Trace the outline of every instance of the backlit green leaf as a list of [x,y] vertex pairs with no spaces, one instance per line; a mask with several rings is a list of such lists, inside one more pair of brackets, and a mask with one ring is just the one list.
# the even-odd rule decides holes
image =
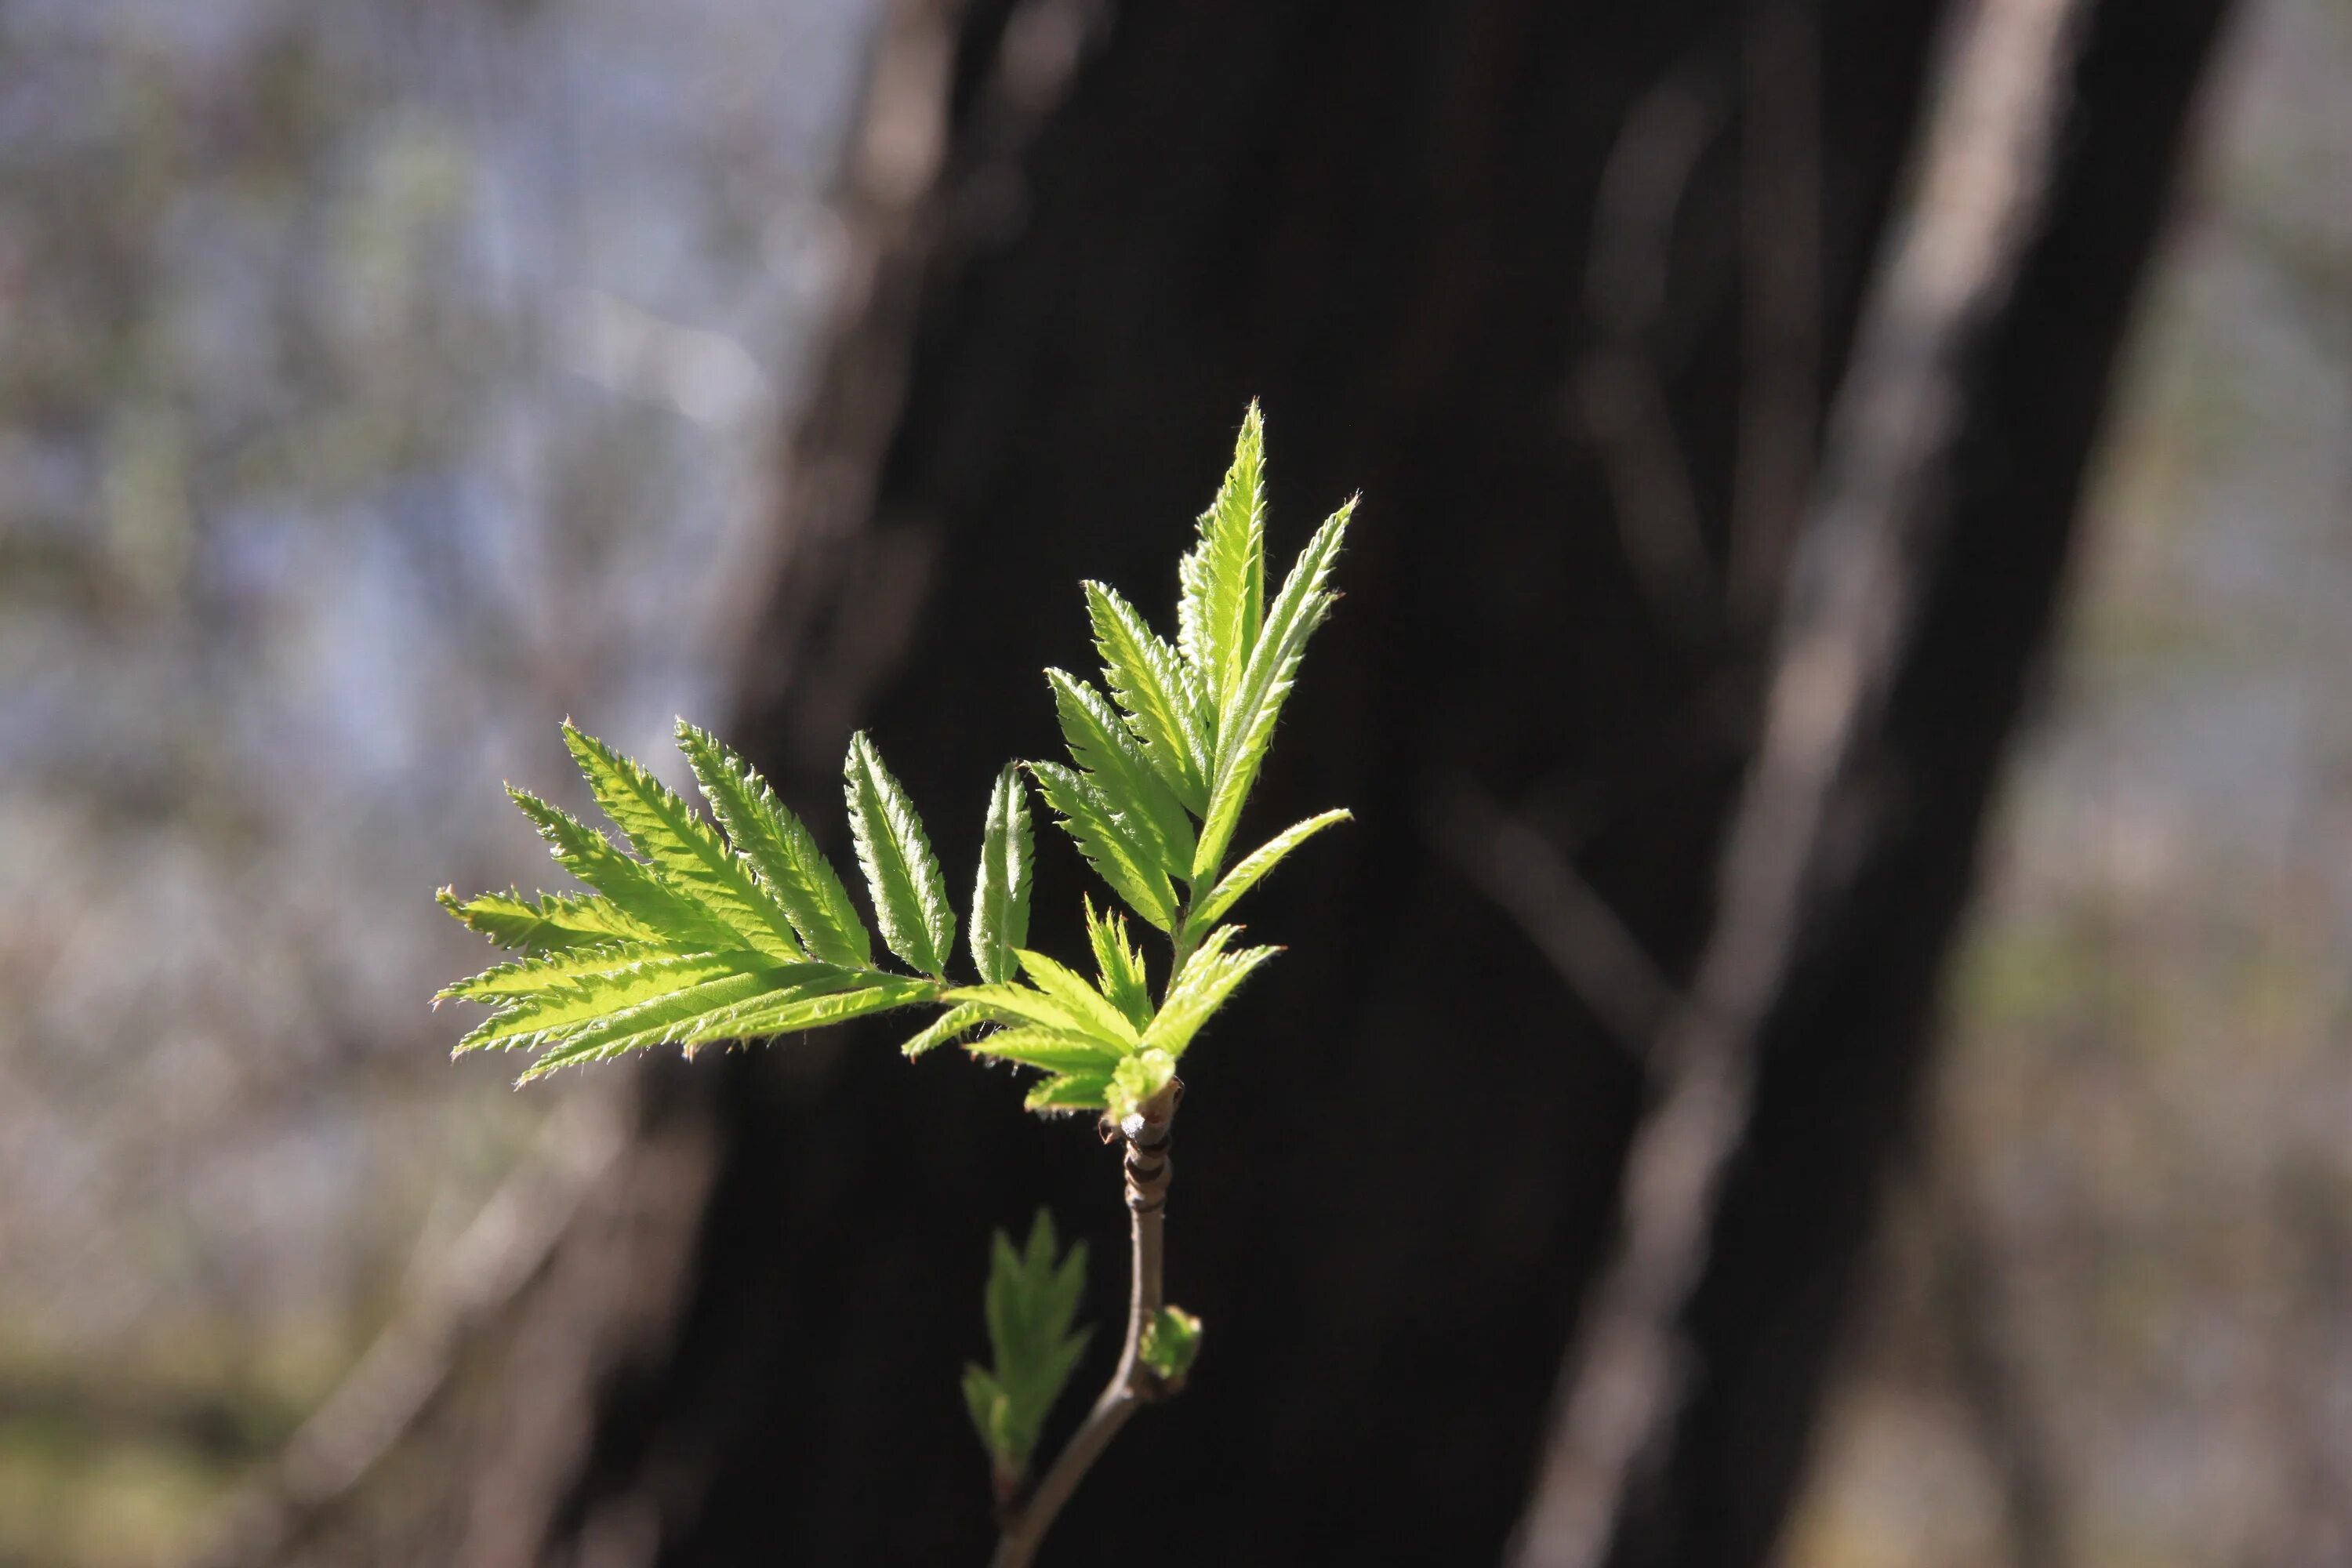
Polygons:
[[1149,1024],[1153,1009],[1143,953],[1129,940],[1125,920],[1114,911],[1097,911],[1088,898],[1083,903],[1089,940],[1098,967],[1101,993],[1139,1031]]
[[983,981],[1001,982],[1012,980],[1018,971],[1013,951],[1026,943],[1034,862],[1033,839],[1024,786],[1017,764],[1007,764],[995,780],[984,826],[982,852],[970,922],[969,939],[975,966]]
[[685,802],[641,764],[566,721],[562,734],[603,810],[672,887],[705,906],[737,936],[735,944],[786,962],[800,959],[803,953],[786,910],[758,884],[750,867]]
[[1195,886],[1213,881],[1271,740],[1282,707],[1294,683],[1307,643],[1336,597],[1325,586],[1341,544],[1354,504],[1352,500],[1318,530],[1298,558],[1266,616],[1265,624],[1221,721],[1210,806],[1198,839],[1193,868]]
[[573,875],[605,896],[621,913],[660,934],[670,945],[699,951],[725,951],[744,945],[731,927],[699,902],[662,881],[651,868],[622,853],[602,834],[530,793],[509,787],[509,795],[536,826],[557,860]]
[[803,822],[782,804],[761,775],[740,755],[706,732],[680,721],[677,735],[707,801],[740,852],[756,868],[765,890],[783,909],[812,958],[855,968],[871,963],[871,938],[846,889]]
[[1199,542],[1180,563],[1180,648],[1202,679],[1223,734],[1263,618],[1265,571],[1262,418],[1254,401],[1245,416],[1230,468],[1210,509],[1198,520]]
[[1219,881],[1213,890],[1189,913],[1187,928],[1196,933],[1213,925],[1237,900],[1299,845],[1326,827],[1352,819],[1351,812],[1337,808],[1295,825],[1246,857]]
[[1236,986],[1267,959],[1281,950],[1274,947],[1255,947],[1227,953],[1224,950],[1237,928],[1218,927],[1189,959],[1143,1036],[1144,1046],[1166,1052],[1171,1058],[1181,1057],[1201,1027],[1220,1009]]
[[1174,1077],[1175,1060],[1168,1051],[1150,1047],[1139,1054],[1123,1059],[1116,1068],[1107,1092],[1106,1108],[1113,1118],[1124,1121],[1165,1089]]
[[1190,878],[1194,842],[1192,826],[1181,803],[1148,762],[1138,742],[1108,701],[1091,685],[1055,668],[1046,671],[1066,740],[1075,761],[1161,871],[1173,878]]
[[1195,817],[1206,813],[1210,771],[1213,763],[1213,721],[1203,690],[1175,648],[1150,630],[1139,612],[1125,599],[1104,584],[1089,582],[1084,584],[1097,651],[1104,661],[1106,680],[1154,771]]
[[911,1059],[955,1040],[987,1020],[988,1016],[985,1010],[973,1005],[966,1004],[951,1007],[901,1046],[901,1054]]
[[1045,1114],[1054,1114],[1106,1110],[1111,1084],[1111,1072],[1108,1066],[1099,1072],[1068,1072],[1043,1080],[1024,1098],[1024,1109]]
[[1081,975],[1046,955],[1024,949],[1017,955],[1023,970],[1035,986],[1084,1019],[1094,1037],[1118,1042],[1131,1048],[1140,1044],[1139,1028],[1113,1004]]
[[1162,931],[1172,930],[1176,907],[1174,892],[1151,845],[1119,817],[1092,782],[1070,769],[1054,763],[1030,763],[1029,771],[1088,862],[1129,907]]
[[460,921],[503,947],[551,952],[582,945],[602,945],[615,940],[650,940],[657,934],[653,928],[624,912],[602,895],[541,894],[536,900],[523,898],[518,891],[487,893],[462,901],[446,887],[436,891],[436,900]]
[[871,891],[878,925],[890,950],[914,968],[931,975],[942,974],[952,953],[955,921],[940,866],[916,810],[897,781],[887,770],[869,739],[862,731],[853,737],[845,766],[845,785],[857,855]]

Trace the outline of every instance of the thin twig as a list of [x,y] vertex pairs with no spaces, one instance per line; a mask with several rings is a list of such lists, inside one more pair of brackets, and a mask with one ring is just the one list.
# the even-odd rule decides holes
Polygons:
[[1467,777],[1455,781],[1430,808],[1429,826],[1439,847],[1477,889],[1509,915],[1621,1047],[1636,1061],[1644,1059],[1658,1028],[1677,1000],[1672,983],[1607,900],[1579,873],[1570,858],[1522,817],[1512,815]]
[[1164,1208],[1172,1169],[1170,1154],[1173,1115],[1182,1095],[1182,1082],[1171,1079],[1170,1085],[1110,1133],[1123,1142],[1126,1201],[1130,1211],[1131,1288],[1127,1335],[1118,1364],[1092,1409],[1029,1497],[1004,1523],[992,1568],[1026,1568],[1052,1523],[1089,1469],[1140,1405],[1165,1397],[1175,1390],[1140,1359],[1143,1336],[1164,1306],[1163,1254]]
[[1518,1568],[1594,1568],[1615,1538],[1630,1481],[1671,1430],[1685,1375],[1679,1324],[1704,1266],[1723,1176],[1749,1121],[1758,1038],[1796,960],[1808,902],[1823,892],[1823,850],[1833,813],[1909,638],[1922,559],[1933,549],[1939,489],[1960,432],[1962,367],[2017,271],[2049,181],[2053,142],[2082,0],[1988,0],[1968,14],[1931,125],[1911,207],[1869,300],[1788,587],[1759,752],[1734,816],[1722,863],[1716,924],[1685,1002],[1658,1039],[1651,1106],[1626,1156],[1618,1242],[1563,1373],[1547,1450],[1510,1561]]

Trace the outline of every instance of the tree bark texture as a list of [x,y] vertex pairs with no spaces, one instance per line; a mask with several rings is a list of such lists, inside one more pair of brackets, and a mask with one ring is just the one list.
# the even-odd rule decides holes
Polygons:
[[[1937,7],[1882,0],[1664,0],[1646,5],[976,3],[895,12],[846,177],[855,246],[839,318],[790,453],[772,595],[751,620],[735,734],[814,824],[839,824],[838,760],[852,726],[869,728],[925,814],[961,901],[994,769],[1057,750],[1041,667],[1091,668],[1077,579],[1112,581],[1167,624],[1176,559],[1252,395],[1266,407],[1275,562],[1349,492],[1366,496],[1338,578],[1347,596],[1311,653],[1241,843],[1334,804],[1357,813],[1252,896],[1250,937],[1290,945],[1187,1058],[1186,1181],[1168,1216],[1169,1297],[1206,1319],[1205,1353],[1184,1394],[1132,1423],[1070,1503],[1042,1563],[1491,1562],[1524,1506],[1562,1352],[1607,1247],[1644,1075],[1622,1008],[1591,1004],[1446,847],[1473,794],[1550,846],[1640,961],[1678,987],[1706,940],[1724,820],[1754,745],[1766,605],[1915,128]],[[1755,1564],[1786,1510],[1883,1173],[1911,1125],[1937,973],[1963,905],[1985,804],[2056,605],[2081,481],[2220,0],[2102,0],[2075,71],[2048,221],[1968,374],[1942,551],[1911,563],[1920,617],[1865,753],[1869,811],[1827,842],[1847,858],[1759,1038],[1754,1106],[1685,1325],[1691,1361],[1671,1439],[1642,1474],[1617,1552],[1625,1563]],[[1038,1203],[1095,1247],[1089,1312],[1110,1327],[1123,1298],[1118,1159],[1082,1126],[1024,1118],[1013,1079],[945,1052],[909,1067],[887,1029],[857,1029],[649,1071],[644,1137],[706,1142],[709,1179],[676,1184],[671,1310],[574,1359],[593,1406],[560,1486],[509,1503],[545,1518],[536,1562],[978,1563],[990,1548],[989,1479],[955,1384],[984,1346],[978,1307],[990,1228],[1024,1226]],[[1079,952],[1077,856],[1041,823],[1036,944]],[[595,1300],[541,1299],[532,1316],[594,1315]],[[643,1245],[645,1221],[580,1246]]]

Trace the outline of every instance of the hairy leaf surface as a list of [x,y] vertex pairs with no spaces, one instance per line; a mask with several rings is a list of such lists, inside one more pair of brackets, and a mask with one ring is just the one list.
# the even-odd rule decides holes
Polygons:
[[1233,868],[1188,915],[1187,929],[1196,932],[1213,926],[1239,899],[1293,850],[1324,828],[1353,819],[1350,811],[1337,808],[1297,823],[1257,848]]
[[509,795],[536,826],[557,860],[574,876],[607,897],[621,912],[664,935],[672,945],[720,952],[743,945],[740,939],[722,919],[692,897],[663,881],[653,869],[624,854],[602,834],[528,792],[509,787]]
[[1223,951],[1237,929],[1222,926],[1191,956],[1142,1037],[1145,1047],[1166,1052],[1171,1058],[1181,1057],[1202,1026],[1223,1006],[1235,987],[1266,960],[1281,950],[1274,947],[1255,947],[1231,952]]
[[714,814],[736,847],[756,868],[768,893],[780,904],[812,957],[846,966],[866,966],[872,959],[871,938],[844,883],[803,822],[782,805],[762,776],[741,757],[705,731],[679,720],[677,740]]
[[971,1041],[965,1048],[971,1055],[1029,1066],[1055,1073],[1074,1072],[1087,1074],[1114,1070],[1124,1057],[1103,1047],[1099,1043],[1048,1029],[1024,1026],[995,1031]]
[[1017,955],[1022,968],[1034,985],[1084,1020],[1094,1037],[1118,1042],[1130,1049],[1140,1045],[1139,1029],[1110,1001],[1077,973],[1044,954],[1023,949]]
[[1143,953],[1129,939],[1125,920],[1111,911],[1098,911],[1088,898],[1084,904],[1089,942],[1097,961],[1102,994],[1139,1031],[1149,1024],[1153,1009]]
[[1199,520],[1199,542],[1180,563],[1180,647],[1201,678],[1223,731],[1263,618],[1265,573],[1262,418],[1254,401],[1244,418],[1230,468],[1210,509]]
[[950,1008],[901,1046],[901,1054],[911,1060],[939,1047],[954,1041],[988,1020],[989,1016],[985,1009],[971,1004],[962,1004]]
[[541,894],[536,900],[524,898],[518,890],[487,893],[461,901],[448,886],[436,890],[436,900],[459,921],[505,948],[552,952],[583,945],[602,945],[616,940],[647,940],[656,936],[656,929],[626,914],[602,895]]
[[969,940],[976,968],[983,981],[1010,982],[1018,971],[1014,951],[1026,943],[1034,865],[1033,839],[1025,791],[1017,764],[1007,764],[994,783],[984,826],[982,858],[970,922]]
[[1209,810],[1199,837],[1194,866],[1195,884],[1213,880],[1271,741],[1281,709],[1294,683],[1308,637],[1325,617],[1335,597],[1325,586],[1341,544],[1354,503],[1350,501],[1319,529],[1301,553],[1268,612],[1264,630],[1235,688],[1219,729],[1217,762]]
[[787,911],[759,885],[750,867],[683,800],[641,764],[566,721],[562,735],[604,812],[672,887],[695,899],[728,926],[741,946],[786,962],[803,956]]
[[1129,907],[1162,931],[1172,930],[1176,908],[1175,893],[1153,847],[1119,816],[1088,778],[1057,763],[1029,763],[1029,770],[1089,864]]
[[1171,878],[1189,879],[1194,846],[1192,824],[1173,792],[1152,768],[1137,741],[1108,700],[1089,684],[1055,668],[1045,672],[1053,690],[1058,718],[1073,758],[1121,820],[1135,831],[1136,839],[1151,853],[1156,865]]
[[941,975],[952,953],[955,921],[940,864],[912,804],[862,731],[853,737],[845,766],[845,787],[857,854],[867,880],[884,940],[893,952],[924,974]]
[[971,1005],[982,1009],[990,1020],[1013,1026],[1036,1026],[1090,1045],[1115,1058],[1134,1048],[1137,1033],[1121,1019],[1116,1029],[1098,1025],[1092,1012],[1024,984],[1009,983],[950,989],[943,998],[952,1005]]
[[1024,1101],[1024,1109],[1048,1114],[1107,1110],[1112,1073],[1108,1065],[1100,1072],[1067,1072],[1041,1081],[1029,1093]]
[[1104,584],[1087,581],[1084,585],[1097,652],[1104,661],[1106,681],[1155,773],[1195,817],[1206,812],[1210,771],[1213,764],[1213,720],[1202,688],[1176,649],[1154,633],[1129,602]]
[[962,1386],[971,1417],[1000,1478],[1017,1479],[1025,1474],[1045,1418],[1060,1396],[1090,1337],[1091,1330],[1074,1327],[1075,1313],[1084,1287],[1087,1249],[1080,1242],[1061,1257],[1049,1213],[1039,1209],[1024,1248],[1016,1249],[1003,1231],[996,1234],[983,1303],[993,1367],[968,1366]]

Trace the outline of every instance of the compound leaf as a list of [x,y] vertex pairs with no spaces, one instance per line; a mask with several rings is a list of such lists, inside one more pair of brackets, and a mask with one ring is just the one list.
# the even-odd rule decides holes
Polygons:
[[967,1366],[963,1388],[971,1419],[1001,1481],[1009,1489],[1025,1475],[1045,1418],[1061,1395],[1091,1336],[1091,1329],[1075,1327],[1075,1315],[1084,1287],[1087,1250],[1081,1242],[1061,1255],[1049,1213],[1040,1208],[1024,1247],[1016,1248],[1003,1231],[996,1234],[983,1303],[993,1367]]
[[1049,1114],[1106,1110],[1111,1085],[1112,1070],[1107,1063],[1099,1071],[1068,1071],[1041,1081],[1030,1091],[1024,1103],[1026,1110]]

